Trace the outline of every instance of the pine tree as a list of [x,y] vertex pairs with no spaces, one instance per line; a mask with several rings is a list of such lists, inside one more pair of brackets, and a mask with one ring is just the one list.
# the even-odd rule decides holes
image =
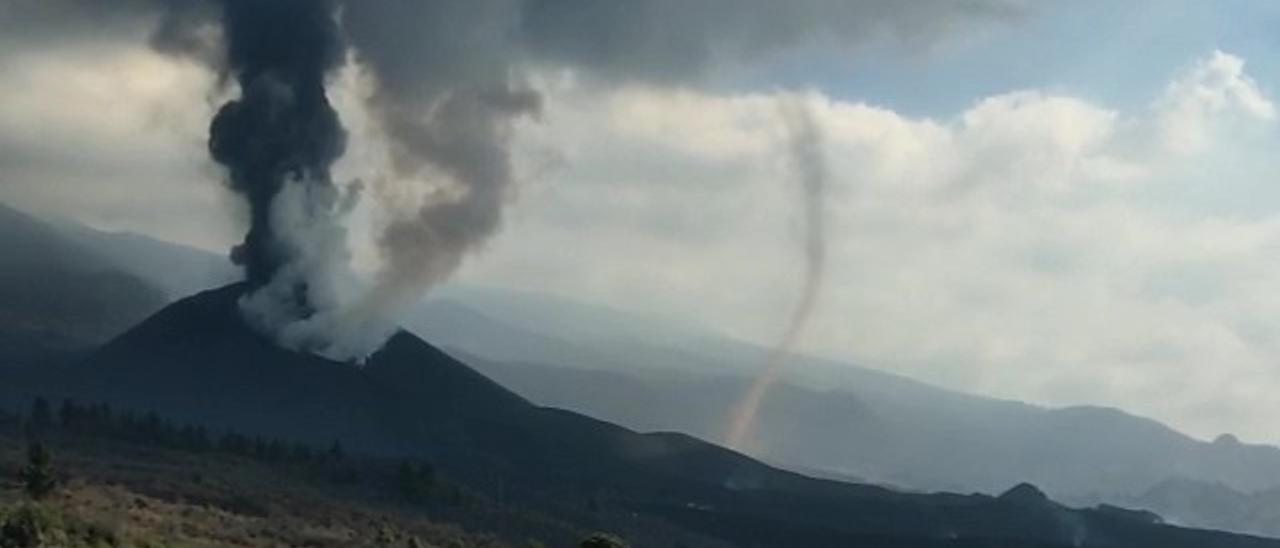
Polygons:
[[28,445],[28,464],[19,472],[26,492],[32,499],[41,499],[52,493],[57,486],[57,479],[52,464],[52,455],[44,445],[37,441],[31,441]]

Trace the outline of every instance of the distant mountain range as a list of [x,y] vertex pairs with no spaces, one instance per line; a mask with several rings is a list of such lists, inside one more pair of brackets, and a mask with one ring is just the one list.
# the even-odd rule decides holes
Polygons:
[[1241,491],[1222,484],[1182,479],[1172,479],[1161,483],[1138,495],[1116,502],[1127,506],[1146,508],[1165,516],[1177,516],[1175,521],[1179,524],[1191,527],[1207,527],[1280,538],[1280,489],[1275,487],[1254,491]]
[[[1132,496],[1172,478],[1219,483],[1244,492],[1280,486],[1280,448],[1240,443],[1227,435],[1213,443],[1197,440],[1151,420],[1103,407],[1050,408],[968,395],[849,364],[799,356],[791,369],[797,373],[767,396],[757,430],[758,456],[789,467],[925,490],[1000,492],[1022,481],[1032,482],[1059,499],[1090,503]],[[668,338],[669,346],[656,346],[630,337],[625,330],[608,330],[610,310],[575,304],[559,306],[547,297],[492,291],[484,298],[474,297],[478,290],[458,290],[429,302],[408,325],[440,344],[464,354],[482,371],[534,401],[586,413],[644,431],[669,430],[686,432],[708,439],[722,439],[728,408],[745,389],[751,372],[763,362],[767,350],[704,332],[687,332],[683,340]],[[579,337],[545,322],[529,321],[513,327],[511,309],[539,309],[528,318],[557,317],[561,325],[595,324],[595,337]],[[638,320],[624,316],[631,327]]]
[[[1056,498],[1079,504],[1110,502],[1155,509],[1178,523],[1265,533],[1241,515],[1269,515],[1271,498],[1243,495],[1280,485],[1280,450],[1271,446],[1200,442],[1150,420],[1103,408],[1050,409],[953,392],[883,372],[806,357],[793,370],[796,374],[771,394],[762,411],[755,454],[776,465],[828,477],[888,484],[907,490],[999,493],[1024,481],[1039,485]],[[729,339],[700,326],[648,318],[544,295],[468,287],[449,287],[420,309],[407,325],[520,395],[509,398],[573,410],[641,431],[682,432],[713,441],[721,438],[726,411],[767,350]],[[72,225],[52,226],[0,207],[0,222],[12,247],[0,303],[0,372],[14,372],[7,395],[14,396],[24,383],[39,384],[30,374],[32,363],[75,363],[80,355],[159,308],[167,300],[233,277],[235,272],[218,256],[137,236],[104,233]],[[403,435],[376,437],[366,426],[373,417],[329,417],[322,402],[341,397],[342,386],[310,385],[297,389],[315,401],[303,407],[329,435],[341,435],[372,450],[402,450],[389,441]],[[1225,512],[1151,495],[1170,485],[1219,485],[1242,496]],[[76,389],[112,397],[105,389],[122,383],[107,380],[94,387],[91,375],[76,375]],[[204,421],[239,420],[231,406],[194,417]],[[272,426],[270,398],[261,397],[255,425]],[[238,371],[248,379],[268,381],[274,372],[243,365]],[[192,406],[193,399],[174,389],[175,406]],[[280,418],[279,429],[298,433],[296,421]],[[157,375],[171,366],[157,363]],[[352,402],[350,412],[368,403]]]
[[62,359],[72,354],[85,351],[119,333],[164,305],[169,300],[148,281],[117,268],[110,256],[63,234],[49,226],[19,212],[0,205],[0,231],[4,244],[0,251],[0,359],[28,363]]

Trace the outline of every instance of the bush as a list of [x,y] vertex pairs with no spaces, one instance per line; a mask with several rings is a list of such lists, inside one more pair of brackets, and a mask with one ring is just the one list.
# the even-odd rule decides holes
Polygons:
[[52,465],[52,457],[50,453],[41,443],[33,441],[28,444],[28,464],[19,472],[26,492],[33,499],[41,499],[52,493],[57,486],[57,480]]
[[99,548],[119,546],[120,542],[117,534],[110,526],[88,523],[64,515],[50,508],[40,505],[26,505],[13,510],[6,514],[0,514],[0,548],[42,548],[47,547],[70,548]]
[[57,516],[47,509],[37,506],[23,506],[5,515],[0,517],[0,548],[34,548],[52,545],[58,542],[62,526]]
[[628,544],[620,538],[616,536],[607,533],[597,532],[590,535],[580,543],[580,548],[628,548]]

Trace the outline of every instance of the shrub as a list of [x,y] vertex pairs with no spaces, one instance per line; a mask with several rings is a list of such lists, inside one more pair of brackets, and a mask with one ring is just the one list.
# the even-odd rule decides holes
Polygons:
[[590,535],[580,543],[580,548],[628,548],[628,544],[619,537],[610,534],[597,532]]
[[28,444],[28,464],[19,472],[26,492],[33,499],[41,499],[52,493],[58,484],[52,465],[52,457],[49,451],[39,442],[33,441]]
[[59,540],[54,537],[62,530],[61,523],[53,513],[42,507],[34,506],[23,506],[0,518],[0,548],[35,548],[52,545]]
[[72,516],[64,515],[55,509],[40,505],[25,505],[5,514],[0,514],[0,548],[106,548],[120,546],[120,540],[115,530],[110,526],[85,522]]

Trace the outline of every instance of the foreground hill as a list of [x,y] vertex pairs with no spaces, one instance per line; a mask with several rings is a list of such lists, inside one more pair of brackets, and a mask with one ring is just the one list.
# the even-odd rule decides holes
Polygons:
[[[535,406],[412,335],[400,333],[360,368],[282,350],[243,326],[235,306],[243,287],[230,286],[176,302],[100,349],[83,362],[53,375],[31,390],[161,414],[175,420],[310,443],[340,442],[366,455],[427,457],[465,485],[498,485],[504,501],[571,518],[587,507],[627,510],[617,513],[742,545],[977,546],[1013,545],[1040,546],[1280,546],[1280,542],[1176,528],[1153,523],[1146,514],[1109,510],[1072,510],[1049,501],[1032,488],[1020,488],[1003,497],[905,494],[880,488],[817,480],[774,468],[683,434],[641,434],[578,414]],[[653,533],[654,527],[616,522],[614,529],[639,539]]]

